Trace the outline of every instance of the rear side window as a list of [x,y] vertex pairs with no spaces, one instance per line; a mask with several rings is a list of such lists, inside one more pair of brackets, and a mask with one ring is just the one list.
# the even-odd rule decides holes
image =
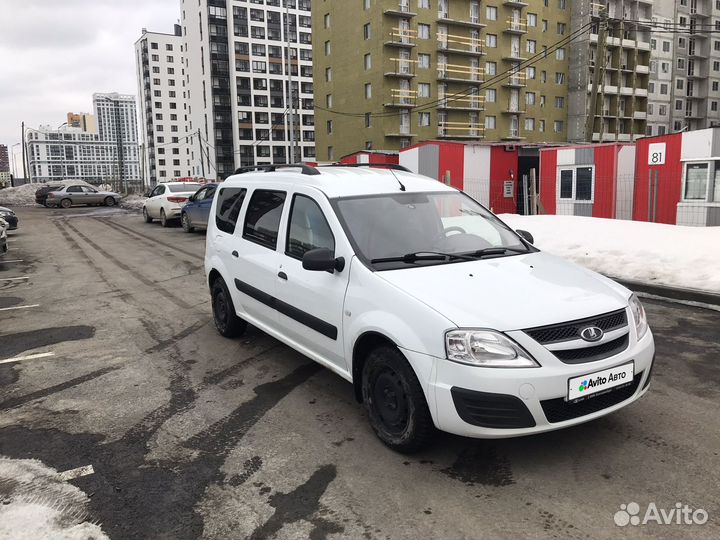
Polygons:
[[66,191],[70,193],[80,193],[83,191],[82,186],[69,186]]
[[219,230],[231,234],[234,232],[241,207],[247,191],[245,188],[224,188],[219,191],[216,207],[216,225]]
[[255,190],[252,196],[246,214],[243,237],[251,241],[272,249],[276,249],[280,221],[286,193],[278,191]]
[[301,195],[294,195],[289,223],[286,250],[286,254],[291,257],[302,259],[304,253],[310,250],[320,248],[327,248],[334,253],[335,243],[332,232],[322,211],[316,202],[308,197]]

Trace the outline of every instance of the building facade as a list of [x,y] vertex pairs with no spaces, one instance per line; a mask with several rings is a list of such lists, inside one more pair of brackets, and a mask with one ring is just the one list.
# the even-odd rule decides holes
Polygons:
[[313,57],[311,33],[310,0],[273,0],[232,3],[225,0],[182,0],[182,23],[186,88],[188,92],[188,122],[190,134],[199,132],[203,148],[202,159],[193,174],[222,178],[229,176],[237,167],[259,164],[294,162],[315,158],[313,83]]
[[183,52],[183,42],[180,25],[175,25],[175,34],[143,31],[141,38],[135,44],[138,90],[141,115],[141,130],[144,142],[142,159],[143,175],[146,185],[153,186],[158,182],[170,181],[183,177],[197,176],[202,177],[199,165],[202,146],[197,134],[189,131],[188,105]]
[[570,3],[563,0],[499,0],[483,2],[476,0],[383,0],[346,3],[335,0],[315,5],[313,13],[318,159],[333,160],[342,155],[362,149],[400,149],[424,140],[441,139],[501,141],[566,141],[566,113],[569,46],[562,45],[570,30]]
[[589,26],[590,34],[570,50],[569,104],[568,109],[568,141],[630,141],[645,135],[647,120],[648,88],[650,67],[650,36],[652,24],[652,0],[607,0],[597,3],[592,0],[577,0],[572,2],[572,31],[582,31]]
[[94,115],[87,113],[75,113],[69,112],[67,115],[67,125],[70,127],[79,128],[84,131],[93,133],[97,133],[97,126]]
[[10,168],[8,148],[6,145],[0,145],[0,172],[9,172]]

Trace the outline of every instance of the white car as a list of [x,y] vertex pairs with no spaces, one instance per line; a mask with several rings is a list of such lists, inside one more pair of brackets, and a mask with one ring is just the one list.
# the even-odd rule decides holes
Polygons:
[[352,382],[356,398],[364,403],[373,429],[387,446],[407,453],[428,444],[435,428],[464,436],[483,438],[513,437],[564,428],[612,413],[641,397],[648,390],[655,349],[643,307],[630,290],[598,274],[534,248],[529,232],[514,231],[466,194],[434,180],[400,170],[340,167],[270,167],[265,171],[232,175],[217,189],[208,225],[205,265],[215,324],[220,334],[230,337],[242,334],[248,322]]
[[143,205],[143,217],[146,223],[150,223],[155,219],[159,219],[162,227],[168,227],[173,220],[179,220],[182,208],[187,202],[189,197],[195,193],[203,185],[199,183],[181,182],[167,182],[158,184],[152,191],[147,194],[147,198]]

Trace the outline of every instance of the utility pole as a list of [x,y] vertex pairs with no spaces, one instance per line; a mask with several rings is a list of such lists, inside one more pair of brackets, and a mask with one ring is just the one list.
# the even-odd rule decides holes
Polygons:
[[198,142],[198,146],[200,154],[201,167],[203,179],[205,179],[205,168],[203,151],[202,147],[201,132],[200,128],[198,128],[197,133]]
[[286,66],[288,78],[288,89],[287,93],[289,102],[288,103],[288,109],[290,121],[290,154],[288,162],[293,164],[295,161],[295,123],[294,104],[292,84],[292,62],[291,49],[290,26],[290,13],[289,6],[290,2],[286,1],[286,19],[285,23],[286,45],[286,49],[287,61]]
[[23,175],[24,179],[28,179],[28,170],[26,158],[26,150],[27,152],[26,146],[25,131],[24,120],[21,124],[22,136],[22,153],[23,171]]
[[593,70],[593,79],[590,98],[590,108],[588,112],[586,123],[586,142],[592,142],[592,137],[594,130],[594,123],[597,107],[598,87],[600,82],[601,67],[605,64],[606,44],[607,16],[607,9],[603,6],[600,11],[600,16],[598,42],[594,69]]

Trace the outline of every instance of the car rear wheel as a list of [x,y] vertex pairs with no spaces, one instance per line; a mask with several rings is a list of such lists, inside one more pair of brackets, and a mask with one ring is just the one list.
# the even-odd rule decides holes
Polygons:
[[164,209],[161,209],[160,216],[160,222],[163,228],[164,227],[169,227],[170,225],[169,221],[166,216]]
[[71,207],[72,206],[72,202],[70,199],[66,198],[60,201],[60,205],[61,207],[66,209]]
[[425,396],[413,369],[399,350],[390,346],[380,346],[372,351],[367,358],[362,375],[362,387],[363,401],[369,416],[371,426],[382,442],[392,449],[404,453],[415,452],[429,445],[433,438],[435,429]]
[[218,331],[223,337],[232,338],[240,336],[245,332],[247,326],[247,322],[237,316],[235,310],[230,294],[223,279],[219,277],[216,278],[211,287],[211,294],[213,317],[215,325]]
[[194,227],[191,224],[189,217],[184,211],[181,215],[181,222],[183,230],[187,233],[191,233],[194,231]]
[[142,212],[145,223],[150,223],[154,220],[149,215],[146,208],[144,206]]
[[113,197],[109,196],[104,199],[104,204],[109,207],[114,206],[115,204],[115,200]]

